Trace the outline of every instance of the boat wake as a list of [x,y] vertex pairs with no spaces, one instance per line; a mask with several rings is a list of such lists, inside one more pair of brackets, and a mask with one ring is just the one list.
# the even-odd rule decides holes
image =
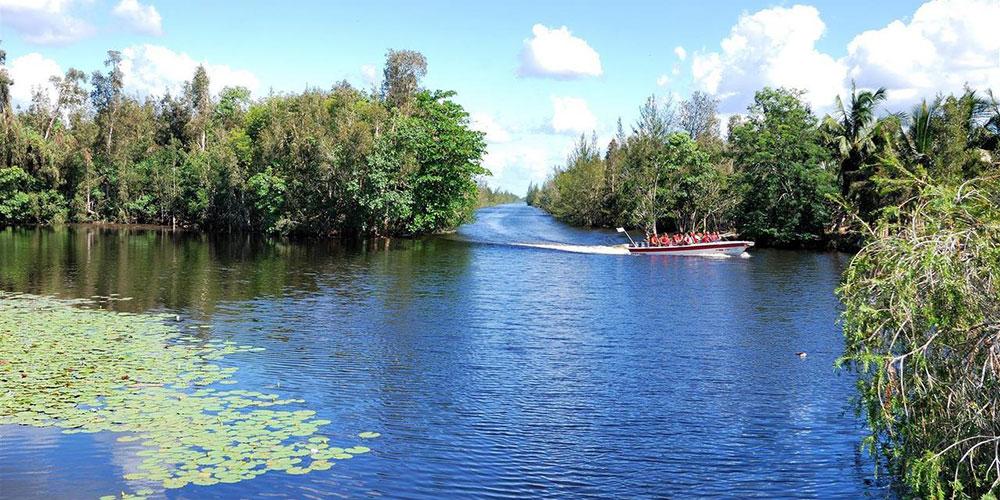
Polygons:
[[630,252],[623,246],[617,245],[579,245],[552,243],[511,243],[512,246],[535,248],[566,252],[588,254],[621,255],[626,255]]

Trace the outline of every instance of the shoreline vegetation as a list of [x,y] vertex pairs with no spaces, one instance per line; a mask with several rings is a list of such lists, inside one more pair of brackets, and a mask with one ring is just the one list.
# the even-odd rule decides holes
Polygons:
[[880,104],[886,99],[886,91],[852,89],[846,99],[837,98],[832,116],[817,117],[795,89],[765,88],[757,92],[746,113],[729,117],[726,137],[720,133],[717,99],[698,91],[681,103],[649,97],[640,109],[639,118],[628,133],[619,119],[617,133],[602,150],[595,137],[582,135],[565,163],[542,185],[530,185],[525,201],[572,225],[599,227],[636,227],[647,233],[705,231],[731,232],[769,247],[857,250],[866,242],[863,229],[891,211],[911,193],[897,186],[915,176],[936,183],[954,184],[1000,171],[998,100],[991,91],[980,93],[968,88],[963,94],[925,99],[910,112],[878,116]]
[[365,91],[340,81],[329,90],[309,89],[297,94],[273,94],[254,100],[246,88],[226,87],[213,97],[205,69],[200,66],[178,95],[142,99],[124,93],[121,54],[109,50],[104,69],[89,76],[75,68],[52,80],[56,96],[37,89],[27,109],[13,110],[10,96],[11,78],[3,66],[6,54],[0,49],[0,225],[84,222],[167,225],[218,231],[250,231],[274,235],[361,236],[417,235],[449,230],[471,219],[475,207],[504,199],[501,192],[483,191],[476,181],[489,172],[480,165],[486,147],[482,132],[471,130],[467,112],[451,99],[455,92],[423,89],[419,84],[428,67],[423,54],[407,50],[387,52],[382,87]]

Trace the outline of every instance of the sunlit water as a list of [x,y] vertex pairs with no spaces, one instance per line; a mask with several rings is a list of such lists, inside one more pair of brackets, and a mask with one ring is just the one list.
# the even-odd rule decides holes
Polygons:
[[[586,248],[622,242],[616,233],[570,229],[530,206],[510,205],[481,210],[477,221],[448,236],[347,247],[330,242],[276,243],[251,238],[90,227],[0,230],[0,289],[73,298],[116,293],[133,300],[100,304],[118,310],[168,312],[213,325],[204,335],[267,348],[230,357],[240,387],[301,399],[331,423],[325,432],[335,439],[368,430],[382,432],[368,454],[337,463],[331,470],[294,476],[275,471],[242,483],[168,490],[170,498],[385,496],[390,498],[487,497],[884,497],[890,491],[871,482],[872,462],[857,447],[864,430],[850,405],[854,379],[832,367],[842,346],[833,291],[850,257],[840,254],[755,250],[750,260],[587,254]],[[116,442],[112,433],[61,435],[57,429],[0,426],[0,498],[86,498],[135,489],[121,478],[136,465],[135,447]]]

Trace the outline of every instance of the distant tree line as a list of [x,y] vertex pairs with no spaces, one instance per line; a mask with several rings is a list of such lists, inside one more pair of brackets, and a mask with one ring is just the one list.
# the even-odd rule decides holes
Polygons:
[[497,205],[517,202],[521,199],[519,196],[499,188],[493,188],[481,181],[478,186],[478,208]]
[[885,90],[853,90],[845,102],[838,98],[834,114],[818,118],[795,90],[765,88],[757,93],[746,114],[730,117],[727,138],[721,138],[716,100],[698,91],[681,104],[649,98],[640,110],[640,117],[627,133],[619,120],[617,135],[601,150],[594,137],[581,138],[565,163],[542,186],[530,186],[526,200],[573,224],[595,226],[634,226],[653,234],[662,231],[731,230],[764,245],[794,247],[839,244],[857,247],[861,233],[853,230],[854,214],[870,224],[884,207],[892,207],[903,195],[873,181],[877,178],[890,182],[899,173],[885,165],[898,160],[936,180],[952,182],[972,178],[997,169],[999,159],[997,102],[992,93],[980,94],[969,89],[959,96],[939,97],[916,106],[912,112],[878,116],[878,107],[885,98]]
[[[393,235],[425,233],[453,227],[468,220],[480,200],[476,180],[488,172],[480,164],[486,146],[482,134],[470,129],[466,111],[452,100],[453,92],[426,90],[419,85],[428,65],[422,54],[406,50],[388,52],[381,89],[366,92],[341,81],[329,90],[307,90],[298,94],[279,94],[253,100],[245,87],[227,87],[215,96],[209,90],[209,75],[200,65],[178,95],[139,99],[124,90],[121,54],[109,50],[104,69],[88,76],[75,68],[51,80],[55,95],[37,88],[29,107],[15,112],[11,104],[11,75],[0,69],[0,224],[103,221],[179,225],[220,230],[247,230],[274,233]],[[1,69],[6,55],[0,50]]]

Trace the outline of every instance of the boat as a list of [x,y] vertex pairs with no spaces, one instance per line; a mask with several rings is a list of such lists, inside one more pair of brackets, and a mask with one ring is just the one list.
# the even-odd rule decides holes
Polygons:
[[668,255],[687,256],[739,256],[755,245],[753,241],[718,240],[718,241],[695,243],[680,245],[651,245],[636,243],[623,228],[618,228],[618,233],[625,233],[631,243],[623,245],[630,254]]

